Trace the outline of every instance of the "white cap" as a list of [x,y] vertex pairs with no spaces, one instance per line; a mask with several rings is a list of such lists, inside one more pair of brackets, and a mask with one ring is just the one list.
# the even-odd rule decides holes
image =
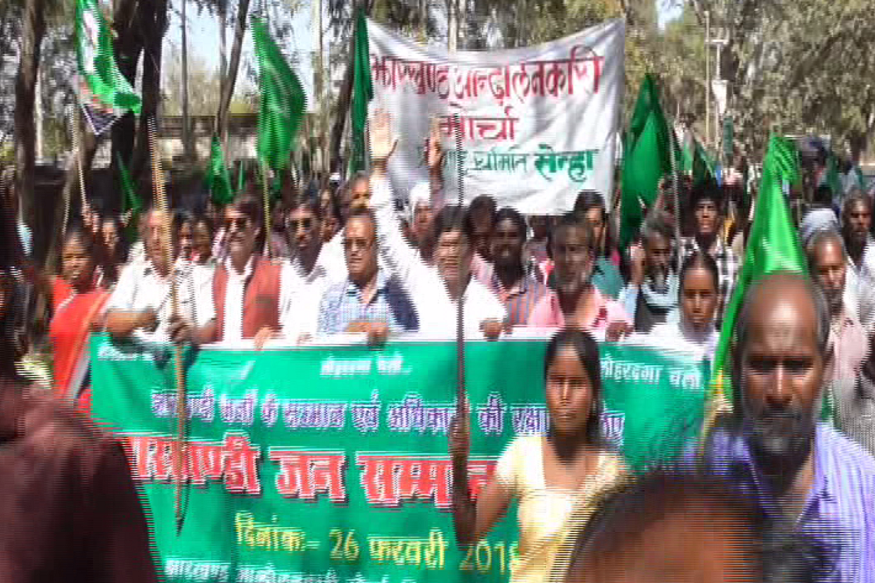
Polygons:
[[421,204],[431,204],[431,191],[430,184],[426,181],[422,181],[415,184],[411,190],[409,196],[409,205],[412,210],[414,210]]

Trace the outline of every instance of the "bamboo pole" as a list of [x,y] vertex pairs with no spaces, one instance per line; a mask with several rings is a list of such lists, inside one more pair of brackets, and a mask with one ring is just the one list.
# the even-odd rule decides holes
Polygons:
[[[83,218],[87,208],[87,198],[85,192],[85,185],[84,172],[82,160],[82,151],[80,131],[79,116],[78,117],[75,105],[69,111],[68,115],[69,119],[73,149],[76,159],[78,180]],[[65,193],[64,204],[64,216],[62,228],[62,234],[65,235],[69,223],[69,219],[71,203],[71,194],[69,190]]]
[[[176,343],[174,349],[177,412],[177,446],[174,452],[173,466],[176,480],[175,503],[175,512],[177,532],[181,531],[184,517],[182,506],[182,496],[185,480],[187,452],[186,433],[187,408],[185,379],[183,365],[183,345]],[[164,182],[163,170],[158,149],[154,119],[150,119],[148,125],[150,149],[152,159],[153,181],[153,188],[157,205],[163,216],[162,229],[162,243],[170,275],[171,318],[179,316],[178,288],[174,263],[171,233],[171,217]]]
[[[457,382],[456,398],[457,402],[457,417],[461,418],[467,401],[466,393],[465,347],[464,324],[464,289],[457,300],[456,327]],[[454,114],[455,142],[458,189],[457,201],[460,208],[464,205],[464,163],[462,159],[462,145],[461,126],[458,113]],[[461,246],[457,246],[458,251],[461,255]],[[474,244],[470,240],[468,244]],[[459,261],[461,265],[461,256]]]
[[264,208],[264,218],[262,228],[265,238],[264,242],[263,255],[266,259],[270,259],[270,236],[271,234],[269,226],[271,221],[270,216],[270,202],[269,198],[270,190],[268,182],[268,165],[262,161],[263,204]]

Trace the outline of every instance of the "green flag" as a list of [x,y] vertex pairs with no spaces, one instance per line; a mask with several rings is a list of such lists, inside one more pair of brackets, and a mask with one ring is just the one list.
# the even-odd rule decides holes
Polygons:
[[236,193],[238,194],[243,192],[245,188],[245,182],[246,178],[245,169],[245,165],[243,160],[239,160],[237,164],[238,165],[237,180],[237,184]]
[[127,221],[127,225],[124,229],[126,239],[130,244],[138,239],[138,218],[143,209],[143,205],[126,165],[119,154],[117,153],[116,159],[122,192],[122,202],[121,209],[122,215],[130,211],[131,215]]
[[137,216],[142,210],[142,203],[134,185],[127,167],[118,153],[116,159],[123,193],[122,200],[122,214],[130,210],[133,216]]
[[714,378],[717,384],[716,390],[731,402],[728,378],[728,351],[737,317],[744,297],[753,283],[774,272],[783,271],[807,273],[807,263],[784,196],[783,186],[797,183],[800,176],[796,146],[791,140],[772,135],[763,166],[762,177],[753,222],[746,247],[745,258],[724,318],[714,362]]
[[253,36],[259,65],[261,100],[258,124],[258,156],[261,163],[277,171],[284,169],[288,165],[290,156],[295,147],[295,137],[301,125],[305,110],[306,98],[300,81],[285,59],[282,53],[270,35],[266,24],[262,19],[255,17],[252,23]]
[[843,200],[844,190],[838,167],[838,162],[834,154],[830,152],[827,159],[827,167],[825,175],[825,184],[832,190],[833,200]]
[[232,187],[230,176],[225,160],[220,140],[217,135],[212,138],[210,162],[205,177],[205,184],[211,194],[211,198],[214,203],[219,206],[224,206],[232,202],[235,194]]
[[77,50],[77,59],[79,78],[79,98],[94,133],[98,136],[104,131],[118,118],[130,111],[139,116],[141,109],[141,99],[118,69],[113,52],[112,39],[110,31],[97,0],[77,0],[75,17]]
[[708,181],[714,181],[715,175],[714,162],[699,141],[695,141],[692,163],[691,173],[694,185],[699,185]]
[[680,163],[678,170],[684,175],[689,176],[693,174],[693,167],[697,142],[690,132],[688,131],[682,144],[681,149]]
[[661,108],[655,80],[648,73],[643,80],[626,138],[622,174],[621,247],[627,246],[635,235],[643,219],[643,206],[653,206],[657,196],[659,183],[663,176],[672,172],[672,159],[671,146],[673,142],[672,133]]
[[370,65],[367,23],[363,9],[359,8],[356,17],[355,30],[354,67],[352,107],[352,151],[351,168],[353,172],[365,169],[366,147],[365,132],[368,110],[368,104],[374,96]]

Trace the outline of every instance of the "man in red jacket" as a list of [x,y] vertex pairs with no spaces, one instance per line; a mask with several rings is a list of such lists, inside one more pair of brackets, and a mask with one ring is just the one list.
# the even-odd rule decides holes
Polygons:
[[255,199],[243,198],[227,206],[224,211],[224,226],[227,234],[228,254],[224,262],[217,267],[214,278],[213,291],[217,322],[218,340],[230,341],[256,338],[264,340],[280,329],[281,304],[290,294],[294,282],[288,281],[293,272],[282,264],[271,262],[257,251],[263,247],[265,232],[261,203]]

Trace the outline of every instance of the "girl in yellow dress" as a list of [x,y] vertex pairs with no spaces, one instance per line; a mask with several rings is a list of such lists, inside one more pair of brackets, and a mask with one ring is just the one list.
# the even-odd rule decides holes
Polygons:
[[563,543],[582,527],[588,514],[586,510],[596,497],[615,484],[626,473],[621,459],[605,447],[600,431],[601,385],[598,345],[589,334],[577,329],[564,329],[556,334],[548,343],[545,359],[546,402],[551,426],[546,435],[528,435],[515,438],[500,457],[494,474],[475,502],[469,496],[467,465],[470,448],[470,429],[466,414],[451,429],[450,446],[453,464],[453,512],[456,537],[459,544],[475,543],[487,534],[514,501],[518,504],[519,536],[519,559],[512,569],[512,583],[541,583],[549,580],[554,563],[563,561]]

